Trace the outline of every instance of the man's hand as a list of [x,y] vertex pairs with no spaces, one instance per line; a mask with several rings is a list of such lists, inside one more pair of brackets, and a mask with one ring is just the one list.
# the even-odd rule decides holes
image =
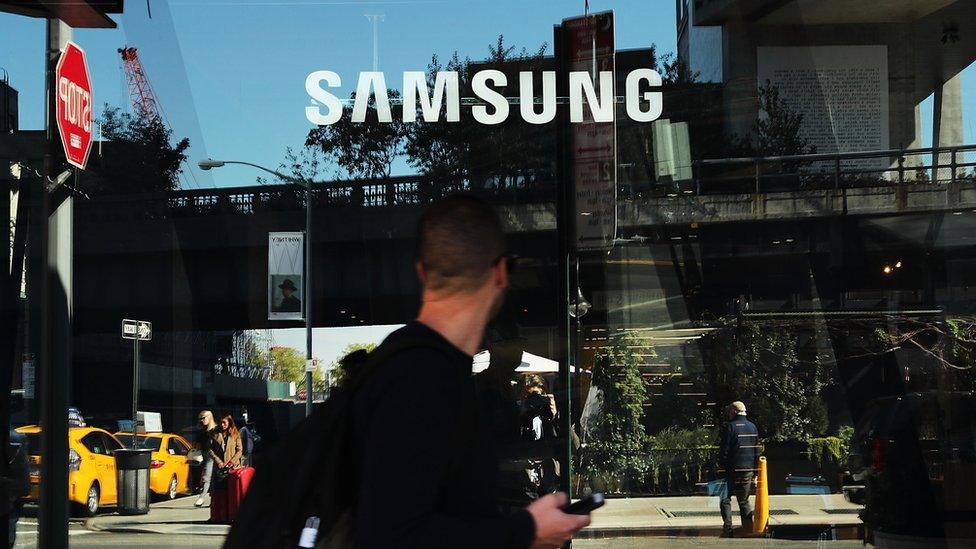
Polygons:
[[554,548],[558,549],[567,541],[571,540],[573,535],[580,530],[590,524],[590,515],[572,515],[564,513],[561,508],[568,503],[566,493],[548,494],[529,505],[527,509],[532,516],[536,526],[536,537],[532,545],[533,549]]
[[547,396],[549,400],[550,410],[553,417],[554,417],[558,414],[557,403],[556,405],[555,395],[549,394],[545,396]]
[[218,460],[217,459],[216,465],[218,469],[222,469],[224,468],[224,464],[222,461]]

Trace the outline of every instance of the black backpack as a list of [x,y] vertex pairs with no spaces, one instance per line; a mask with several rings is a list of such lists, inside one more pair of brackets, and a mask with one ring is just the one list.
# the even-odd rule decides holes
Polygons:
[[318,531],[314,547],[343,548],[353,546],[352,513],[358,488],[358,476],[354,474],[357,461],[353,455],[351,423],[356,393],[384,361],[405,350],[419,347],[440,350],[428,340],[404,340],[382,345],[371,353],[356,351],[343,359],[346,376],[341,386],[333,389],[327,401],[317,406],[311,415],[300,423],[255,465],[256,472],[223,547],[227,549],[292,549],[298,547],[306,526],[314,523]]

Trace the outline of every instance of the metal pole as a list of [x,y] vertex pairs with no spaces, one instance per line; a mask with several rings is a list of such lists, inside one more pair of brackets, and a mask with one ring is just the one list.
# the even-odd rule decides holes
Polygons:
[[[574,194],[572,171],[567,164],[570,160],[569,127],[568,111],[561,109],[557,114],[558,123],[556,136],[557,178],[556,215],[558,249],[558,302],[556,310],[557,317],[559,378],[563,395],[559,406],[564,442],[558,453],[560,468],[560,489],[572,497],[572,457],[573,453],[571,432],[572,424],[572,380],[570,363],[573,359],[572,338],[569,310],[571,300],[573,247],[576,242]],[[556,61],[557,83],[561,95],[568,93],[568,71],[564,62],[565,48],[563,30],[558,24],[554,29],[554,56]]]
[[138,403],[140,376],[140,341],[138,338],[133,340],[133,377],[132,400],[132,435],[131,442],[133,450],[137,449],[138,417]]
[[37,215],[38,229],[34,234],[37,238],[29,245],[37,255],[34,265],[40,272],[33,279],[38,285],[30,289],[31,299],[39,301],[39,307],[33,307],[31,312],[39,315],[38,355],[41,437],[43,458],[40,468],[41,481],[38,516],[38,546],[42,549],[68,549],[68,495],[68,428],[66,419],[68,380],[70,368],[70,203],[65,211],[65,216],[56,215],[56,223],[49,228],[51,210],[48,183],[57,177],[62,156],[56,123],[55,72],[62,48],[71,37],[71,28],[58,19],[48,19],[45,52],[46,74],[46,124],[47,150],[44,161],[44,178],[38,191],[40,208],[31,215]]
[[306,214],[305,247],[306,254],[305,263],[305,297],[306,351],[306,371],[305,375],[306,393],[306,416],[311,416],[313,408],[313,374],[311,370],[313,363],[312,324],[312,283],[311,279],[312,271],[311,267],[312,261],[312,205],[313,201],[311,180],[306,180]]

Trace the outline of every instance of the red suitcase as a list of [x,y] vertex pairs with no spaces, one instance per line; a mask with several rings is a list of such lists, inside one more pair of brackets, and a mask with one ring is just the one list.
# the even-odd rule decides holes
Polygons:
[[214,487],[211,497],[211,513],[210,522],[228,524],[233,522],[255,471],[250,467],[243,467],[228,472],[225,480]]

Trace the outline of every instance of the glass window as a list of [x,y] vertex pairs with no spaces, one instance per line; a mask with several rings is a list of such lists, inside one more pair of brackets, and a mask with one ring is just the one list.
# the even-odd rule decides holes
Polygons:
[[[130,446],[188,456],[187,440],[206,451],[222,419],[247,429],[245,456],[266,453],[351,376],[345,356],[370,351],[416,316],[423,297],[416,262],[416,226],[425,206],[460,191],[492,205],[507,232],[510,288],[479,343],[471,365],[481,431],[497,462],[499,508],[517,510],[554,491],[609,498],[576,547],[641,546],[677,532],[683,538],[754,535],[770,546],[810,543],[838,546],[906,540],[923,545],[974,538],[971,526],[956,519],[976,514],[976,3],[969,0],[726,0],[523,2],[340,1],[90,2],[65,10],[50,2],[0,1],[0,180],[3,184],[0,289],[5,304],[0,371],[11,372],[10,428],[42,432],[26,434],[34,468],[47,473],[80,467],[64,432],[71,427],[135,433],[134,414],[152,436],[86,434],[81,444],[99,456]],[[18,544],[52,545],[68,521],[62,499],[78,514],[89,508],[88,487],[45,481],[42,473],[23,501],[48,506],[17,526]],[[123,509],[120,528],[102,528],[106,545],[140,546]],[[42,404],[67,411],[67,422],[41,426]],[[203,500],[185,513],[193,524],[211,519]],[[100,478],[102,505],[112,504],[113,490]],[[186,487],[202,488],[194,470]]]
[[170,438],[167,445],[168,451],[171,455],[175,455],[184,456],[188,454],[189,450],[183,443],[178,440],[174,438]]
[[83,445],[89,452],[100,455],[110,455],[105,438],[100,432],[95,431],[88,434],[81,438],[81,442]]

